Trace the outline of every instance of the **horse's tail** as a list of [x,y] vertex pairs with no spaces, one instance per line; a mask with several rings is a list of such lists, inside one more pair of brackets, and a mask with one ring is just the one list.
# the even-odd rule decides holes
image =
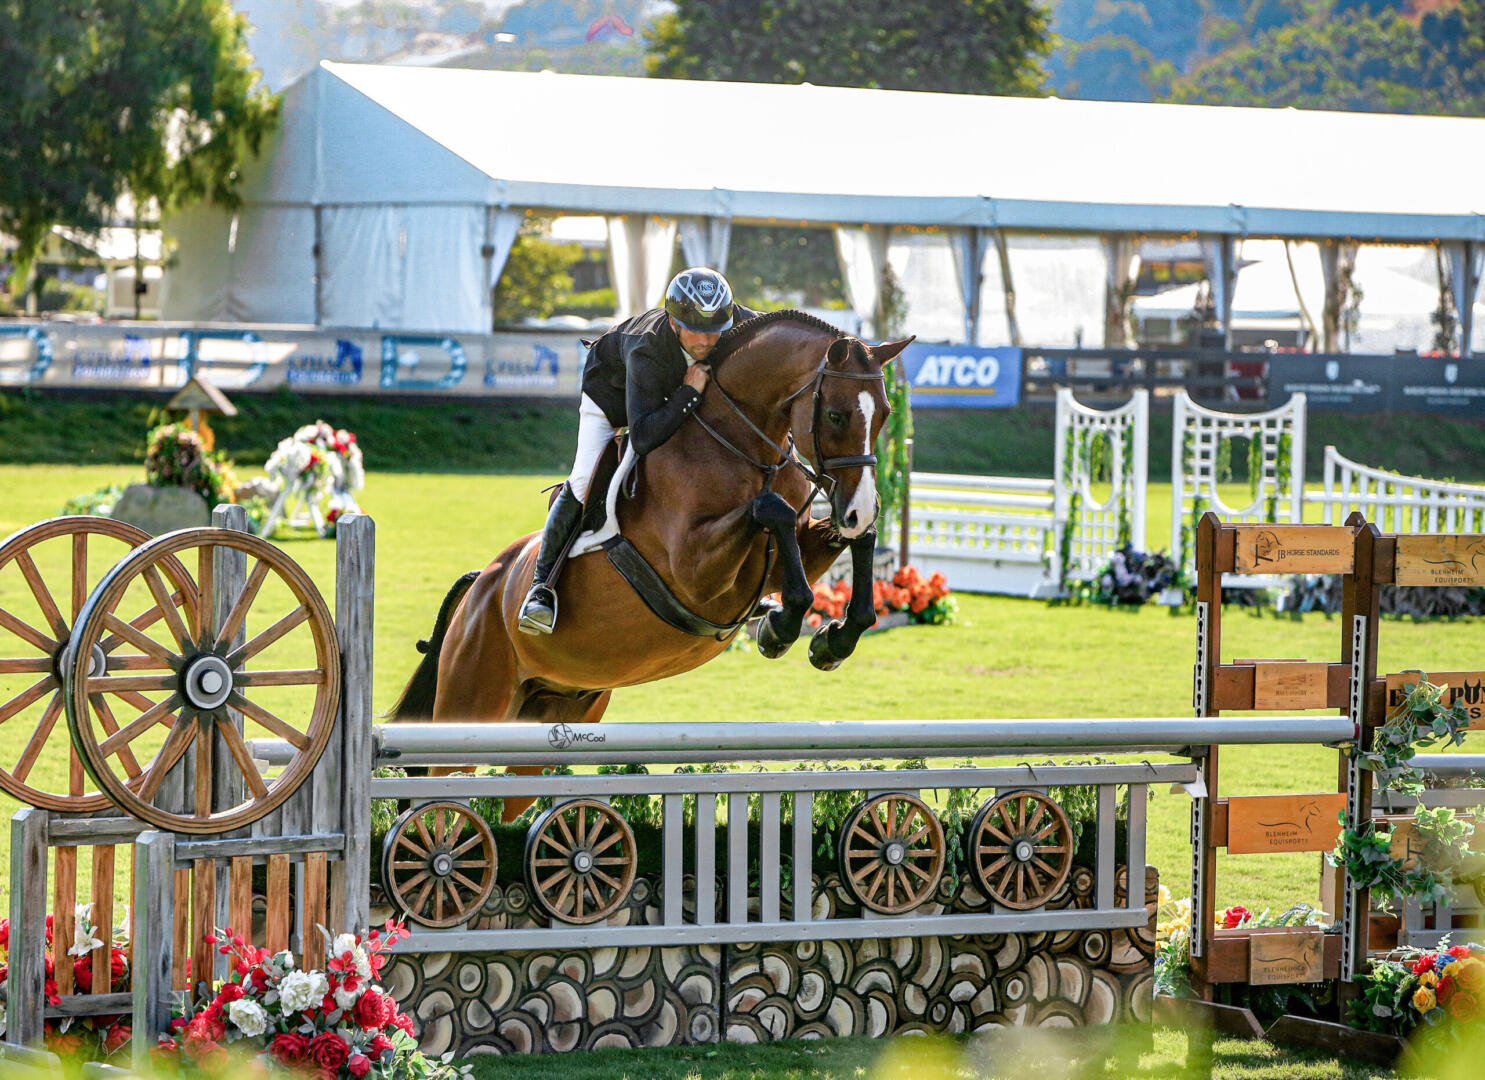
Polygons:
[[387,719],[395,721],[413,721],[432,719],[437,688],[440,653],[452,614],[482,571],[469,571],[457,579],[446,595],[440,607],[430,637],[417,643],[417,649],[425,655],[398,700],[387,714]]

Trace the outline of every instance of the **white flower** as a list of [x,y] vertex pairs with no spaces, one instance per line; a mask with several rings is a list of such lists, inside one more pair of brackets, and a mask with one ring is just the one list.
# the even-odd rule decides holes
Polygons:
[[357,974],[364,979],[370,979],[372,974],[371,964],[366,950],[362,947],[358,946],[354,951],[355,963]]
[[330,951],[333,958],[339,959],[346,953],[356,951],[356,941],[354,935],[347,933],[342,933],[334,939]]
[[363,992],[363,984],[358,983],[358,989],[348,991],[340,987],[333,993],[337,1004],[342,1010],[351,1010]]
[[67,951],[67,955],[77,957],[86,956],[104,943],[95,936],[90,919],[94,904],[76,904],[74,918],[74,943]]
[[324,996],[323,989],[316,995],[313,974],[295,970],[286,975],[279,984],[280,1001],[284,1012],[290,1014],[318,1005]]
[[239,999],[230,1003],[227,1011],[230,1019],[246,1036],[257,1036],[263,1034],[266,1029],[268,1020],[265,1010],[255,1002],[247,999]]

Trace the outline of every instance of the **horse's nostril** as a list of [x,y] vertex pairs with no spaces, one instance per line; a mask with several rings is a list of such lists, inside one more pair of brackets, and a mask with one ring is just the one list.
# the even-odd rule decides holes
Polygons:
[[845,516],[844,521],[847,528],[854,528],[858,521],[858,513],[855,509],[851,509]]

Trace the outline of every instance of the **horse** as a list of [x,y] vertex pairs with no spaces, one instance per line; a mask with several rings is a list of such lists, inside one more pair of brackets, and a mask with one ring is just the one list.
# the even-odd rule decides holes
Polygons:
[[[708,358],[713,374],[693,414],[671,438],[636,462],[633,494],[612,499],[628,561],[593,553],[570,558],[559,574],[556,591],[563,616],[550,636],[517,633],[518,611],[532,577],[540,534],[522,536],[481,571],[463,575],[446,594],[418,667],[388,718],[399,721],[582,723],[600,720],[615,689],[661,679],[694,669],[722,652],[769,592],[781,592],[782,604],[768,613],[759,631],[759,651],[771,658],[781,656],[797,638],[813,597],[811,586],[849,545],[853,553],[853,597],[845,618],[822,626],[811,643],[811,661],[824,670],[836,668],[875,620],[870,582],[877,513],[873,445],[890,411],[883,370],[912,339],[870,346],[803,312],[781,311],[754,317],[724,333]],[[692,621],[659,617],[654,595],[643,596],[630,584],[635,552]],[[816,489],[829,492],[830,517],[816,520],[808,511]],[[803,461],[795,451],[791,432],[802,435]]]

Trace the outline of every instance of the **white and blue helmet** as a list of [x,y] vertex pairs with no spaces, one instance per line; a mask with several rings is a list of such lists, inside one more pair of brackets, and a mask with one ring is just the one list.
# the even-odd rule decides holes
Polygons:
[[680,271],[671,281],[666,292],[664,308],[675,322],[686,329],[696,332],[717,333],[727,330],[733,323],[733,295],[729,284],[721,274],[707,267],[692,267]]

